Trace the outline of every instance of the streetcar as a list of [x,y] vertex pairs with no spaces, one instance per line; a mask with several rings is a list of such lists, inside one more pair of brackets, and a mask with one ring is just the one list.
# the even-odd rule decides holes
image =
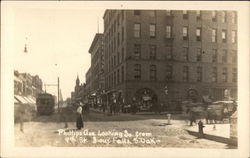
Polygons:
[[37,114],[39,115],[50,115],[54,113],[55,109],[55,97],[52,95],[48,93],[41,93],[40,95],[39,93],[36,99],[37,110]]

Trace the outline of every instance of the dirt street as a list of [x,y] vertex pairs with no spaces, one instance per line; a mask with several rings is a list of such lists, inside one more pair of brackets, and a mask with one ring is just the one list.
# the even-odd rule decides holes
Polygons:
[[[81,130],[75,130],[75,114],[69,114],[64,117],[61,117],[56,114],[49,116],[40,116],[34,119],[33,121],[24,123],[24,131],[23,133],[19,131],[19,124],[15,124],[15,142],[16,146],[30,146],[35,147],[50,146],[65,147],[63,146],[72,147],[84,146],[87,147],[146,147],[191,148],[217,148],[224,149],[229,147],[225,144],[203,139],[198,139],[195,137],[190,135],[183,129],[188,123],[178,118],[178,116],[173,116],[174,119],[171,121],[171,125],[167,125],[167,120],[166,115],[146,114],[138,114],[134,115],[128,114],[124,114],[112,116],[104,115],[103,113],[95,112],[91,112],[90,114],[84,116],[84,128]],[[65,119],[69,128],[65,129]]]

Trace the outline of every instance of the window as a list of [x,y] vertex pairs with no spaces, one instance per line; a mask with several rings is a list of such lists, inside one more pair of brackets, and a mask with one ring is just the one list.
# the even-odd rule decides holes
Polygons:
[[134,10],[134,15],[140,15],[141,14],[140,10]]
[[116,56],[115,55],[113,60],[114,62],[114,68],[116,65]]
[[222,23],[226,23],[226,12],[224,10],[222,13]]
[[217,51],[218,50],[214,49],[212,51],[212,62],[217,62]]
[[212,82],[217,82],[217,67],[213,67],[212,72]]
[[122,27],[122,41],[124,41],[124,27]]
[[140,38],[140,26],[141,28],[140,24],[136,23],[138,24],[134,24],[134,37],[136,38]]
[[117,44],[119,47],[120,43],[120,33],[118,31],[117,36]]
[[118,13],[117,18],[117,24],[119,27],[120,23],[120,13]]
[[227,82],[227,68],[223,68],[222,75],[222,80],[223,82]]
[[201,28],[197,28],[196,31],[196,39],[197,41],[201,41]]
[[183,40],[188,40],[188,27],[183,27]]
[[117,84],[116,79],[116,70],[114,73],[114,86]]
[[232,71],[232,82],[237,82],[237,68],[233,68]]
[[120,69],[118,69],[117,72],[117,84],[121,83],[120,82]]
[[225,63],[227,62],[227,50],[223,50],[222,53],[222,62]]
[[202,80],[202,67],[197,67],[197,82],[201,82]]
[[232,23],[235,24],[237,20],[236,16],[236,12],[232,12]]
[[188,19],[188,14],[187,10],[183,10],[183,19]]
[[135,64],[134,66],[135,76],[134,74],[134,79],[140,80],[141,78],[141,65],[139,64]]
[[215,22],[217,21],[217,12],[216,11],[212,11],[212,21]]
[[232,43],[236,43],[237,39],[236,31],[234,29],[232,32]]
[[202,11],[198,10],[196,12],[196,18],[197,20],[201,20],[201,12]]
[[232,53],[232,61],[233,63],[237,63],[237,51],[233,50]]
[[150,51],[149,58],[152,59],[156,59],[156,45],[150,45]]
[[117,57],[117,62],[119,66],[120,63],[120,52],[116,53],[118,54]]
[[217,30],[216,29],[212,29],[212,42],[217,42]]
[[184,82],[188,82],[189,78],[189,70],[188,66],[184,66],[183,69],[183,80]]
[[149,13],[150,18],[151,17],[155,17],[156,11],[154,10],[150,10]]
[[172,81],[173,67],[170,65],[169,64],[166,68],[166,80],[168,81]]
[[124,60],[124,48],[122,48],[122,55],[121,56],[123,62]]
[[150,38],[155,38],[156,36],[156,25],[154,24],[150,24],[150,29],[149,27],[150,34]]
[[121,71],[121,82],[124,82],[124,75],[125,77],[124,72],[124,66],[122,66]]
[[202,61],[202,52],[201,48],[197,48],[197,61]]
[[137,60],[138,59],[141,57],[141,45],[139,44],[135,44],[134,47],[134,56]]
[[114,34],[116,31],[116,20],[114,20]]
[[167,56],[166,54],[167,61],[168,60],[169,60],[173,59],[172,48],[171,46],[167,46],[166,49]]
[[225,42],[227,41],[227,36],[226,38],[227,34],[226,30],[222,30],[222,42],[226,43]]
[[188,49],[187,47],[183,47],[183,57],[184,61],[188,61],[189,60]]
[[115,87],[114,86],[113,73],[111,73],[111,87]]
[[172,14],[171,10],[166,10],[166,16],[171,16]]
[[171,38],[172,30],[171,31],[171,27],[172,26],[168,25],[166,27],[166,38]]
[[156,65],[150,65],[150,80],[156,81],[154,80],[158,79],[156,77]]

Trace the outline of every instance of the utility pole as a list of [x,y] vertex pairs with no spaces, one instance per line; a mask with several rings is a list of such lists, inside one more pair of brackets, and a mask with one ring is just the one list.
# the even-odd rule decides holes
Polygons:
[[57,98],[58,104],[58,113],[60,113],[60,102],[59,104],[60,98],[60,89],[59,80],[59,76],[57,79],[57,84],[44,84],[45,88],[45,94],[46,92],[46,86],[57,86],[58,88],[58,94]]
[[60,88],[59,90],[59,76],[58,79],[58,85],[57,83],[58,87],[58,113],[60,113],[59,104],[59,96],[60,98],[59,92]]

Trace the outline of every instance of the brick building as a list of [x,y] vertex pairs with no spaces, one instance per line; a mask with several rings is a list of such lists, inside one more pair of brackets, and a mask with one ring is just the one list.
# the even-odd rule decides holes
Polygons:
[[[225,95],[225,90],[230,93],[231,97],[237,98],[237,13],[233,11],[211,11],[151,10],[106,10],[104,14],[104,66],[105,88],[108,93],[116,92],[113,96],[126,103],[131,103],[132,99],[145,104],[154,104],[161,103],[173,105],[180,101],[196,98],[196,100],[201,101],[202,96],[210,96],[215,100],[223,100]],[[168,94],[164,93],[167,88]]]

